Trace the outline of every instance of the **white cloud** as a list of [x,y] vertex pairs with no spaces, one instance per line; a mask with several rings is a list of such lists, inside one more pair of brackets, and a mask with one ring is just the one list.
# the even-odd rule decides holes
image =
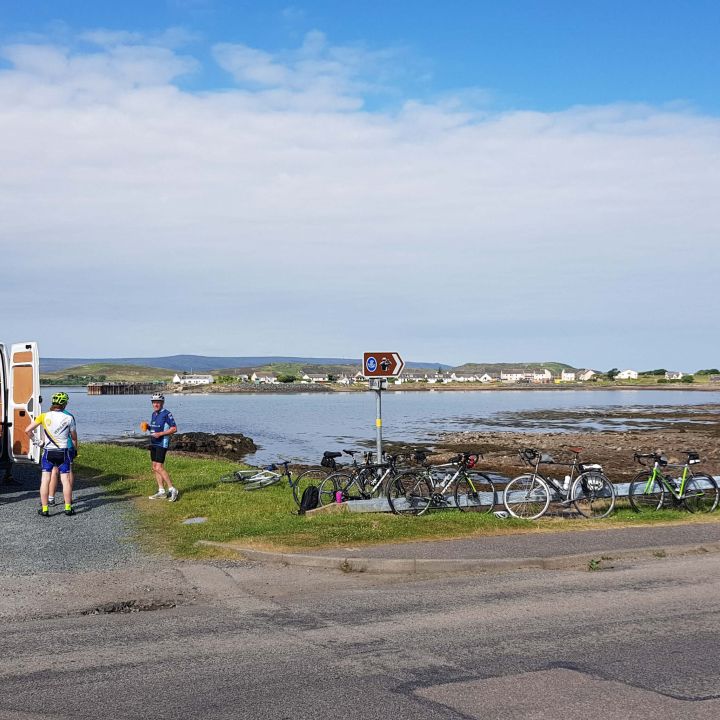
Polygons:
[[[197,60],[141,38],[94,36],[100,49],[84,54],[49,45],[16,44],[2,49],[12,66],[0,73],[0,241],[15,277],[33,277],[39,266],[60,272],[76,309],[71,347],[63,346],[41,310],[33,336],[45,339],[45,354],[268,353],[356,355],[369,345],[391,343],[409,357],[446,360],[556,358],[583,365],[653,364],[642,347],[658,333],[668,333],[680,341],[658,364],[686,367],[684,341],[698,340],[698,365],[711,364],[719,345],[706,334],[719,309],[710,275],[718,269],[720,121],[679,106],[663,108],[631,104],[569,108],[561,113],[476,111],[446,98],[434,104],[408,100],[399,110],[363,110],[364,92],[373,86],[383,54],[333,46],[315,32],[295,51],[274,54],[239,44],[216,46],[213,54],[240,86],[193,93],[178,88],[176,79],[199,68]],[[29,336],[22,324],[11,319],[5,338]],[[15,280],[0,288],[0,298],[7,302]],[[580,327],[591,341],[576,343]]]

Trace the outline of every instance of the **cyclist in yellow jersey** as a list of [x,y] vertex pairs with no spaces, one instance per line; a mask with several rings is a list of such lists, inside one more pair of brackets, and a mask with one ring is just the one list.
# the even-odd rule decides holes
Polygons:
[[68,448],[68,438],[72,439],[76,451],[78,447],[78,441],[74,418],[63,411],[69,399],[67,393],[61,392],[53,395],[51,407],[49,411],[38,416],[26,429],[26,434],[31,438],[38,427],[42,428],[44,438],[43,443],[43,452],[41,461],[42,473],[40,490],[41,506],[39,514],[44,517],[49,517],[49,505],[48,501],[49,485],[53,468],[58,468],[63,489],[66,515],[74,515],[72,504],[72,485],[70,479],[70,454]]

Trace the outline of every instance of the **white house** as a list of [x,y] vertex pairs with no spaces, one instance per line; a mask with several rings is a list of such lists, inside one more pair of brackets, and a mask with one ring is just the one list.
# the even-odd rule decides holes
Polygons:
[[478,378],[479,382],[484,383],[488,383],[493,382],[498,380],[497,376],[494,378],[490,375],[487,373],[485,373]]
[[426,373],[418,371],[406,371],[396,379],[396,384],[410,383],[411,382],[416,383],[426,381],[427,377]]
[[684,377],[684,373],[680,371],[665,371],[665,379],[670,380],[679,380]]
[[575,371],[572,371],[563,369],[561,373],[561,377],[560,378],[561,382],[575,382],[577,378]]
[[250,376],[250,380],[254,383],[273,384],[278,383],[277,377],[273,375],[262,375],[255,372]]
[[544,368],[538,371],[533,371],[530,378],[531,382],[536,383],[548,383],[552,382],[553,376],[551,372],[546,368]]
[[307,373],[302,375],[302,380],[313,384],[318,383],[324,383],[329,382],[328,376],[325,374],[311,373]]
[[517,383],[527,379],[524,371],[514,369],[507,372],[501,372],[500,377],[501,382],[506,383]]
[[453,372],[450,377],[453,381],[465,383],[468,382],[474,382],[478,381],[477,375],[470,373],[459,373]]
[[173,383],[177,384],[193,386],[200,385],[208,385],[214,383],[214,377],[211,375],[181,375],[176,374],[173,378]]
[[592,378],[598,374],[595,371],[590,369],[585,370],[581,371],[577,374],[577,379],[582,382],[588,381]]
[[615,377],[616,381],[617,380],[638,379],[638,372],[630,369],[626,369],[618,373]]

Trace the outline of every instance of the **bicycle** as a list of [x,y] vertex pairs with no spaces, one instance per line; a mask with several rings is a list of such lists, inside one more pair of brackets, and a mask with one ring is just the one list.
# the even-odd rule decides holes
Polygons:
[[[702,462],[697,452],[685,451],[687,458],[684,464],[670,464],[664,454],[658,452],[646,454],[634,453],[634,459],[643,466],[650,467],[644,460],[653,460],[652,472],[643,471],[639,473],[630,484],[629,493],[630,504],[633,510],[639,513],[649,510],[657,510],[663,507],[667,493],[671,497],[673,506],[683,505],[690,513],[702,512],[709,513],[717,508],[720,497],[720,491],[714,477],[705,473],[692,473],[690,466]],[[666,476],[659,468],[682,468],[682,474],[676,478]]]
[[285,478],[292,490],[294,500],[299,508],[304,488],[311,484],[318,485],[326,475],[327,471],[310,469],[294,477],[289,467],[291,461],[283,461],[278,464],[282,466],[282,471],[278,472],[278,465],[272,464],[259,469],[238,470],[220,477],[220,482],[227,483],[238,483],[243,485],[245,490],[251,491],[271,486],[279,483]]
[[407,471],[400,474],[388,487],[387,497],[391,510],[396,514],[422,515],[430,509],[448,508],[452,506],[446,496],[452,488],[454,507],[461,511],[490,512],[495,507],[496,495],[494,483],[487,474],[473,469],[481,455],[477,453],[462,453],[445,464],[432,466],[427,463],[427,457],[423,451],[417,451],[412,458],[425,468],[421,471]]
[[302,497],[307,487],[313,485],[319,488],[323,481],[333,473],[338,471],[342,466],[337,463],[337,458],[341,457],[343,453],[353,456],[357,451],[343,450],[343,452],[329,451],[324,452],[320,464],[321,468],[314,468],[306,471],[300,475],[291,483],[294,499],[298,507],[300,507]]
[[565,507],[573,505],[579,514],[588,518],[599,519],[609,516],[614,509],[616,497],[614,486],[603,472],[602,466],[596,463],[580,463],[579,458],[582,448],[571,447],[567,448],[574,455],[572,463],[563,463],[571,468],[563,482],[539,472],[539,464],[556,464],[555,459],[550,455],[528,447],[519,453],[521,460],[533,468],[533,472],[520,475],[509,482],[504,491],[503,502],[506,509],[513,517],[532,520],[542,517],[547,511],[551,501],[551,493],[559,497],[561,505]]
[[398,474],[397,467],[398,455],[385,455],[385,462],[372,463],[373,452],[365,452],[363,465],[354,464],[351,472],[345,471],[328,476],[320,485],[319,498],[320,505],[326,505],[335,502],[347,502],[364,499],[371,499],[383,493],[390,479]]
[[243,470],[237,470],[231,473],[223,475],[218,480],[223,483],[238,483],[243,485],[246,490],[252,490],[270,486],[279,483],[283,475],[277,472],[277,467],[274,463],[262,468],[258,468]]

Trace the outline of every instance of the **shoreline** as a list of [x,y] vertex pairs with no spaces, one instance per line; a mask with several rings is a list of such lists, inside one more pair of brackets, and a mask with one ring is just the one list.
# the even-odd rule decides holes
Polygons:
[[[527,391],[540,392],[590,392],[611,391],[615,392],[630,391],[656,391],[660,392],[677,391],[706,392],[720,392],[720,387],[707,384],[685,384],[680,383],[673,385],[580,385],[560,386],[556,385],[524,386],[513,385],[503,386],[466,387],[461,385],[423,387],[411,386],[389,386],[383,391],[392,393],[411,392],[521,392]],[[257,387],[229,386],[200,386],[181,389],[174,387],[166,387],[163,392],[173,395],[236,394],[322,394],[370,392],[369,388],[364,386],[350,387],[325,385],[321,386],[306,385],[302,386],[280,387],[273,385],[265,385]],[[43,387],[61,387],[44,385]]]

